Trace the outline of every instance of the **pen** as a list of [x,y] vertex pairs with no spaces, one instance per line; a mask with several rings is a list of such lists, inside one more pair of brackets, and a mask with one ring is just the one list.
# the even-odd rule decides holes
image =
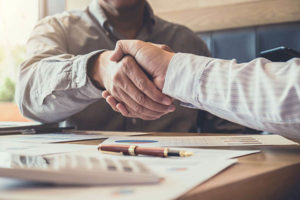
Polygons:
[[182,157],[188,157],[193,155],[193,153],[184,151],[174,150],[167,148],[146,147],[141,147],[134,145],[99,145],[98,148],[99,151],[108,152],[114,152],[121,153],[125,155],[128,155],[135,156],[140,154],[145,155],[161,157],[167,157],[171,156]]

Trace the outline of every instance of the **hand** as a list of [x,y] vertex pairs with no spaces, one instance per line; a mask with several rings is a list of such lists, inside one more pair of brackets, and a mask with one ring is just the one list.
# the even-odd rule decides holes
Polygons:
[[156,86],[151,82],[136,62],[131,56],[126,56],[118,62],[114,62],[109,59],[112,55],[112,51],[106,51],[101,54],[97,58],[89,71],[89,74],[93,81],[98,83],[97,84],[101,87],[106,89],[117,101],[122,102],[131,113],[128,117],[136,117],[137,115],[141,118],[147,120],[156,119],[169,112],[174,110],[174,105],[172,105],[172,100],[168,97],[160,92]]
[[[119,41],[116,46],[114,53],[111,58],[111,60],[116,61],[120,60],[124,55],[124,54],[128,54],[134,56],[137,61],[153,78],[154,83],[156,84],[158,88],[162,89],[163,87],[167,67],[171,59],[174,54],[168,46],[164,45],[160,45],[149,43],[144,42],[136,40],[127,40],[123,41]],[[102,95],[113,109],[117,111],[121,112],[121,114],[125,116],[129,116],[135,114],[128,110],[124,104],[118,102],[108,91],[103,91]]]
[[116,45],[115,49],[110,59],[117,62],[121,60],[124,55],[129,55],[133,56],[139,65],[152,77],[155,84],[158,88],[162,90],[164,83],[166,73],[169,63],[174,55],[174,51],[173,53],[168,46],[164,45],[158,45],[147,42],[145,42],[138,40],[119,40]]

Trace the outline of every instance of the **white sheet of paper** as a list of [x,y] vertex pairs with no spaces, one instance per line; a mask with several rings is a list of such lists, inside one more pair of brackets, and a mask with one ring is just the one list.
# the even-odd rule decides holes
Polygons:
[[[193,152],[193,156],[189,157],[184,157],[184,159],[199,159],[207,160],[214,159],[212,160],[221,159],[226,159],[235,158],[251,154],[258,153],[261,151],[259,150],[222,150],[208,149],[190,148],[181,148],[179,149],[182,150]],[[181,159],[183,158],[177,157],[172,157],[172,159]],[[178,149],[180,148],[176,148],[171,148],[174,149]]]
[[283,137],[278,135],[241,135],[237,136],[188,136],[166,137],[151,137],[147,136],[135,137],[110,137],[102,143],[105,144],[121,144],[132,145],[145,146],[160,147],[158,146],[165,147],[189,147],[222,146],[247,146],[270,145],[299,145],[298,143],[294,142]]
[[111,136],[132,136],[143,135],[147,135],[147,133],[137,132],[110,132],[90,131],[67,131],[67,133],[55,133],[39,134],[17,135],[7,135],[1,136],[1,141],[13,141],[20,142],[41,143],[50,143],[69,142],[73,141],[94,140],[107,138]]
[[144,135],[148,135],[151,133],[139,132],[134,132],[124,131],[120,132],[114,131],[105,131],[89,130],[65,130],[62,132],[67,133],[84,134],[91,134],[107,136],[135,136]]
[[[132,200],[139,199],[137,200],[144,199],[148,197],[152,199],[174,199],[182,195],[199,184],[205,181],[236,162],[235,160],[227,160],[230,158],[236,157],[258,152],[259,151],[220,150],[188,148],[187,150],[194,152],[194,156],[186,158],[182,158],[174,157],[166,159],[164,158],[144,156],[132,157],[128,156],[127,159],[136,159],[145,164],[155,173],[162,177],[162,181],[158,184],[146,185],[113,186],[101,187],[62,187],[36,184],[31,182],[25,182],[0,178],[0,196],[9,199],[18,199],[23,200],[27,199],[38,200],[43,199],[47,200],[58,199],[68,199],[72,200],[87,199],[128,199]],[[97,155],[103,157],[125,157],[123,156],[114,156],[98,152],[96,146],[90,146],[93,148],[76,152],[72,152],[72,154],[91,155]],[[60,146],[66,144],[41,144],[44,145],[51,145]]]
[[160,176],[155,174],[143,163],[137,160],[127,159],[127,157],[118,157],[98,156],[101,154],[92,155],[80,154],[82,155],[74,154],[59,154],[43,156],[37,156],[19,155],[1,152],[0,153],[0,177],[12,178],[31,181],[47,183],[51,183],[64,186],[71,186],[69,185],[78,186],[101,186],[127,184],[125,185],[134,184],[156,184],[160,182]]
[[34,143],[14,142],[0,141],[0,152],[5,152],[14,154],[31,155],[44,155],[49,154],[62,153],[87,150],[92,150],[96,149],[96,146],[92,145],[88,145],[70,144],[42,144]]
[[18,128],[16,127],[30,126],[41,125],[41,123],[37,122],[22,122],[6,121],[1,121],[0,124],[0,128],[7,128],[14,127]]
[[129,186],[102,188],[93,188],[85,193],[86,198],[91,199],[95,198],[104,199],[113,199],[132,200],[149,199],[164,200],[175,199],[212,177],[218,173],[236,162],[235,160],[216,160],[218,161],[204,162],[199,161],[196,165],[192,162],[185,161],[177,163],[176,164],[172,162],[166,161],[162,164],[158,165],[150,165],[151,169],[162,177],[160,184],[151,185]]
[[81,134],[61,133],[50,133],[48,134],[43,134],[17,135],[1,136],[1,141],[27,142],[34,143],[54,143],[65,142],[76,141],[89,140],[93,140],[107,138],[110,136],[97,135],[87,134]]
[[[161,177],[161,181],[159,184],[141,185],[112,186],[100,187],[55,187],[47,185],[36,187],[38,185],[29,185],[25,182],[14,182],[10,179],[0,179],[0,196],[9,199],[42,199],[48,200],[57,199],[68,199],[72,200],[87,199],[108,199],[137,200],[150,198],[159,200],[174,199],[180,196],[196,186],[210,178],[236,162],[235,160],[231,160],[217,159],[208,161],[204,159],[190,160],[172,160],[160,158],[144,157],[128,157],[128,159],[137,159],[141,162],[145,163],[149,168]],[[99,156],[109,156],[107,155],[99,154]]]

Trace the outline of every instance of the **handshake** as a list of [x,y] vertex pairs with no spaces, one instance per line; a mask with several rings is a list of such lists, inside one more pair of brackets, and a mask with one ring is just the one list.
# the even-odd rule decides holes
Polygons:
[[100,88],[105,89],[102,94],[102,95],[115,112],[119,112],[124,116],[128,117],[139,118],[146,120],[152,120],[157,119],[166,114],[175,110],[175,107],[171,98],[163,94],[162,90],[168,66],[174,54],[169,47],[136,40],[120,40],[117,43],[114,51],[106,51],[100,54],[89,68],[89,75],[95,84]]

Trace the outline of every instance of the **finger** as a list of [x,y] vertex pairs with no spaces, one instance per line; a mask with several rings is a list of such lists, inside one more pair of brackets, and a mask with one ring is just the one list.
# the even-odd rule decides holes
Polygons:
[[[131,109],[126,107],[123,103],[119,103],[115,98],[110,95],[108,95],[107,98],[110,105],[116,112],[120,112],[123,116],[127,117],[136,118],[140,118],[142,117],[137,115],[136,115],[134,111]],[[154,117],[147,116],[143,116],[142,118],[145,120],[154,120],[162,116],[159,115]],[[131,112],[127,111],[130,110]]]
[[166,51],[174,53],[172,52],[174,52],[168,45],[162,44],[157,44],[149,42],[149,43],[162,49]]
[[[124,103],[118,103],[115,98],[110,95],[108,95],[107,98],[107,100],[109,104],[116,112],[120,112],[123,116],[133,118],[141,118],[145,120],[154,120],[160,117],[162,116],[151,117],[149,116],[137,116],[132,109],[128,108],[125,108],[127,107],[122,104]],[[127,111],[130,110],[131,112]]]
[[[123,116],[128,117],[135,118],[139,118],[139,116],[135,115],[133,110],[129,109],[132,111],[130,113],[127,108],[122,104],[124,103],[118,103],[118,102],[115,98],[110,95],[108,95],[107,98],[107,100],[109,104],[116,112],[120,112]],[[144,116],[143,119],[148,120],[153,120],[158,118],[161,116],[154,117]],[[109,94],[108,91],[107,93]]]
[[[119,103],[115,98],[110,95],[107,96],[108,102],[113,109],[117,112],[120,112],[123,116],[127,117],[136,118],[140,118],[140,116],[136,115],[132,109],[128,108],[126,108],[126,106],[122,104],[124,103]],[[143,119],[148,120],[153,120],[158,118],[161,117],[160,115],[155,117],[144,116]],[[127,111],[130,110],[131,112]]]
[[123,116],[127,116],[127,118],[130,113],[129,112],[122,103],[118,103],[117,106],[117,108]]
[[102,97],[106,99],[110,94],[109,93],[107,90],[104,90],[102,93]]
[[134,57],[141,46],[143,42],[144,41],[134,40],[119,40],[116,44],[115,49],[113,53],[110,58],[111,61],[113,61],[117,62],[121,60],[125,54],[128,54]]
[[130,113],[134,114],[140,118],[144,119],[160,117],[161,116],[166,113],[164,113],[158,112],[147,109],[147,108],[140,105],[135,102],[128,94],[123,91],[119,91],[120,98],[123,100],[122,103],[127,106],[126,107],[129,112]]
[[148,97],[154,101],[161,104],[168,105],[168,106],[172,104],[172,99],[162,93],[154,84],[152,81],[150,81],[146,75],[133,58],[129,56],[128,56],[122,59],[123,68],[123,71],[138,89],[141,91]]
[[119,103],[115,100],[116,99],[111,96],[107,96],[106,101],[111,107],[114,111],[119,112],[118,108],[117,110],[117,104]]
[[165,105],[158,103],[154,101],[148,97],[135,86],[126,76],[122,78],[124,82],[124,83],[120,85],[124,93],[130,94],[130,96],[135,102],[136,103],[150,110],[155,111],[161,113],[167,113],[174,110],[174,105]]
[[[140,118],[144,120],[155,120],[161,117],[162,116],[154,116],[156,117],[148,116],[144,116],[136,115],[133,110],[127,107],[122,103],[118,103],[117,106],[117,107],[124,116],[134,118]],[[128,112],[127,114],[123,112],[127,112],[125,110],[129,111]]]
[[137,116],[132,113],[129,113],[129,112],[123,104],[118,102],[115,98],[110,95],[107,96],[107,101],[110,106],[111,106],[114,111],[119,112],[124,116],[127,117],[136,118]]

